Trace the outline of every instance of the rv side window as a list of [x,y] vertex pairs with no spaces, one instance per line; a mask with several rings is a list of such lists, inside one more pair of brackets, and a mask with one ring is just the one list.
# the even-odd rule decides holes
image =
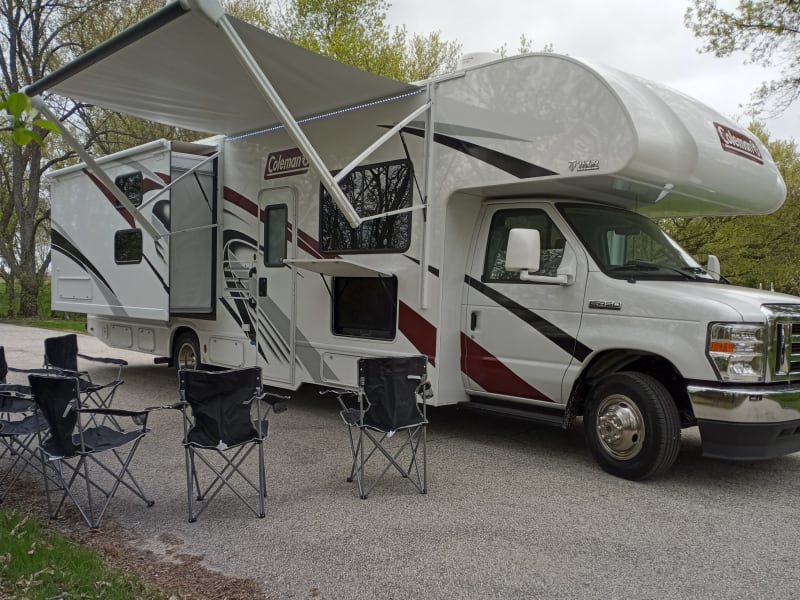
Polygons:
[[142,260],[143,243],[142,242],[142,231],[139,229],[128,229],[115,232],[114,243],[114,256],[116,264],[139,264]]
[[286,205],[277,205],[267,207],[264,212],[264,265],[270,267],[284,267],[283,261],[287,256],[286,252],[287,248],[287,231],[288,209]]
[[[348,223],[325,188],[320,185],[320,246],[322,251],[343,253],[352,252],[405,252],[410,247],[412,218],[410,213],[388,216],[366,222],[354,230]],[[365,217],[410,207],[412,203],[413,165],[409,160],[404,159],[385,163],[357,167],[341,181],[341,188],[359,216]]]
[[346,277],[334,277],[332,289],[332,328],[334,334],[345,336],[390,340],[396,336],[398,298],[396,277],[376,277],[372,278]]
[[[135,172],[130,174],[120,175],[115,178],[115,184],[124,194],[133,205],[137,207],[141,205],[143,198],[143,177],[141,172]],[[122,205],[115,201],[116,208],[120,208]]]
[[555,276],[562,259],[565,239],[548,215],[544,211],[536,209],[499,210],[493,216],[487,243],[483,275],[483,282],[519,282],[519,273],[505,271],[505,256],[510,230],[514,228],[536,229],[540,232],[541,248],[541,257],[540,268],[535,275]]

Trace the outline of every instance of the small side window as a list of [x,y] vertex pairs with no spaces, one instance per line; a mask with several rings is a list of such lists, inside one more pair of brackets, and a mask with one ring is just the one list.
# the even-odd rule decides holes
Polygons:
[[115,232],[114,245],[114,256],[116,264],[137,264],[141,263],[143,250],[142,231],[139,229],[128,229]]
[[[120,175],[115,178],[115,184],[125,195],[132,204],[137,207],[141,205],[143,198],[144,189],[142,172],[135,172],[130,174]],[[122,206],[117,202],[115,207],[119,208]]]
[[396,334],[398,297],[396,277],[333,277],[332,295],[333,304],[332,311],[333,333],[337,335],[386,340],[394,339]]
[[264,232],[263,236],[264,244],[264,265],[268,267],[280,267],[284,266],[284,260],[287,256],[288,230],[288,209],[286,205],[274,205],[266,208],[264,212]]

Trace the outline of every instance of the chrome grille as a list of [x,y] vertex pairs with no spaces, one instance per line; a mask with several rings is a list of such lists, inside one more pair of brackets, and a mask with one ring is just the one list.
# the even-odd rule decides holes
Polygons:
[[800,305],[763,305],[762,309],[767,317],[768,329],[768,366],[767,381],[773,382],[784,381],[800,381]]

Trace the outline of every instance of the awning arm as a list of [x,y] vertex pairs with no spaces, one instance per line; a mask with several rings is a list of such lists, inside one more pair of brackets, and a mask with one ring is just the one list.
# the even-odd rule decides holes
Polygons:
[[298,146],[311,167],[317,175],[352,228],[358,227],[361,221],[356,211],[333,178],[320,157],[275,89],[260,67],[250,51],[226,16],[218,0],[180,0],[181,5],[187,8],[198,9],[216,26],[221,30],[233,48],[244,67],[270,107],[280,119],[290,137]]
[[169,190],[186,177],[194,173],[201,167],[219,156],[220,152],[215,152],[200,162],[193,165],[190,169],[183,173],[178,177],[172,180],[169,184],[157,191],[155,195],[140,205],[140,209],[150,204],[160,197],[163,194]]
[[337,184],[344,178],[357,166],[382,146],[392,137],[412,121],[430,109],[432,103],[428,102],[414,111],[409,115],[389,130],[354,159],[338,173],[333,177],[333,181]]
[[64,122],[60,121],[40,96],[31,97],[31,103],[49,120],[60,123],[61,136],[86,164],[93,173],[114,197],[131,215],[137,224],[155,240],[159,240],[162,236],[131,202],[119,188],[71,133]]

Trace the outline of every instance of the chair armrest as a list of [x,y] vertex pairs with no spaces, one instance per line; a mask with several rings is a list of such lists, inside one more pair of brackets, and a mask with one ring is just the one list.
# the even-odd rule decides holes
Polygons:
[[31,398],[31,389],[29,386],[13,384],[0,384],[0,396],[3,396],[19,398]]
[[176,403],[147,407],[144,410],[149,412],[157,410],[180,410],[189,405],[189,403],[184,401],[177,401]]
[[94,357],[79,353],[78,352],[77,356],[83,359],[91,361],[100,363],[111,364],[119,366],[127,366],[128,362],[122,359],[102,357]]
[[288,409],[287,402],[292,398],[289,396],[285,396],[269,392],[264,392],[257,398],[267,403],[276,414],[283,412]]
[[134,423],[143,427],[146,427],[147,419],[151,411],[147,409],[135,411],[134,410],[99,408],[79,408],[77,412],[83,414],[118,417],[130,417]]

